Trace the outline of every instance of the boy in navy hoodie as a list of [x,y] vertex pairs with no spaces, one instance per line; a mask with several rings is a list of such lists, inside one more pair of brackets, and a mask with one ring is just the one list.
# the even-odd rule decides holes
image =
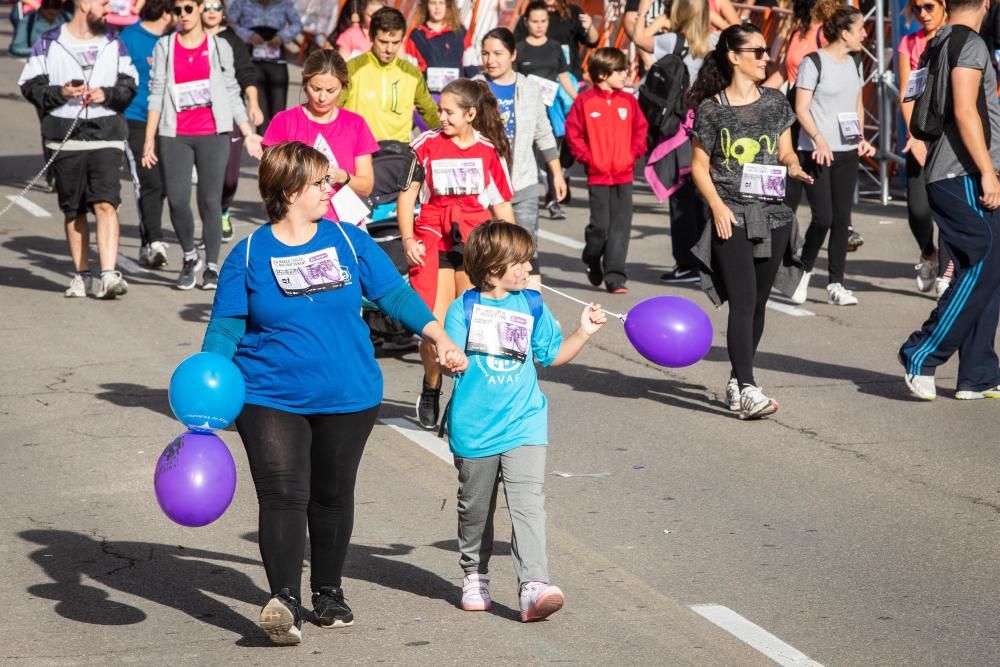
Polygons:
[[604,282],[608,291],[614,294],[627,294],[625,269],[633,210],[633,172],[636,161],[645,151],[648,125],[634,96],[623,91],[626,81],[628,64],[624,52],[614,48],[599,48],[590,55],[588,71],[595,86],[577,96],[566,119],[566,137],[573,156],[585,166],[588,178],[590,221],[585,231],[585,246],[582,255],[589,281],[596,287]]

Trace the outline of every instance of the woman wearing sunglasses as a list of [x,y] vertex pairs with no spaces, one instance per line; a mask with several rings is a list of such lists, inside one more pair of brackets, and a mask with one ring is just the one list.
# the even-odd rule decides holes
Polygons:
[[439,362],[451,372],[465,371],[468,361],[414,291],[406,285],[388,256],[368,235],[353,226],[323,220],[333,189],[325,155],[299,142],[286,142],[267,147],[258,170],[259,189],[270,221],[235,246],[225,263],[202,349],[232,358],[243,374],[247,387],[245,407],[235,422],[245,448],[259,503],[259,546],[272,598],[262,608],[258,623],[275,644],[300,644],[303,618],[301,584],[307,527],[311,546],[310,584],[313,622],[327,628],[350,626],[355,619],[342,590],[342,575],[353,527],[355,482],[359,464],[382,401],[383,381],[361,313],[362,294],[435,344]]
[[[248,152],[257,158],[261,153],[260,139],[249,122],[236,77],[233,52],[228,42],[206,33],[202,21],[202,4],[193,0],[177,0],[172,11],[178,18],[175,34],[160,37],[154,50],[150,86],[149,106],[142,163],[147,169],[162,159],[166,192],[173,225],[184,254],[183,268],[176,282],[177,289],[190,290],[196,285],[198,272],[202,270],[202,289],[211,290],[217,287],[222,229],[222,191],[229,151],[230,135],[235,123],[245,138]],[[190,203],[192,169],[196,166],[198,175],[197,200],[205,249],[205,265],[201,261],[194,240],[194,221]],[[160,136],[158,156],[155,139]]]
[[[920,249],[920,258],[915,267],[917,272],[916,283],[920,292],[928,292],[933,288],[939,297],[950,284],[951,269],[945,246],[935,247],[932,217],[927,191],[926,177],[923,170],[927,154],[927,148],[925,143],[908,135],[907,141],[903,151],[906,156],[907,202],[909,227]],[[918,32],[905,36],[901,41],[898,49],[899,83],[901,109],[908,130],[914,101],[906,101],[912,71],[917,69],[927,44],[947,21],[947,12],[944,5],[936,0],[914,0],[910,6],[911,13],[923,26]]]
[[859,59],[851,55],[861,50],[866,34],[862,12],[853,6],[840,6],[822,26],[828,45],[803,59],[798,71],[795,108],[801,126],[797,148],[804,153],[803,160],[806,171],[815,178],[815,184],[806,188],[812,219],[805,236],[802,257],[805,272],[792,298],[793,303],[805,303],[815,261],[829,231],[827,303],[842,306],[858,304],[858,298],[844,286],[845,265],[851,233],[851,212],[858,175],[859,157],[874,155],[876,149],[864,139],[863,78]]
[[[256,70],[245,46],[238,36],[225,25],[225,7],[221,0],[209,0],[203,4],[202,22],[207,33],[227,42],[233,51],[236,78],[244,98],[250,122],[255,127],[259,127],[263,122],[263,114],[259,105]],[[229,211],[237,190],[240,173],[240,163],[244,145],[243,135],[235,125],[230,135],[230,150],[223,184],[222,199],[222,243],[228,243],[234,234]]]
[[757,419],[776,412],[778,403],[764,394],[754,378],[753,360],[763,333],[767,300],[793,235],[794,214],[783,202],[786,179],[797,179],[811,184],[812,179],[802,170],[792,142],[790,129],[795,117],[782,92],[761,87],[769,60],[765,39],[756,26],[746,23],[729,27],[721,33],[717,46],[706,58],[689,93],[689,101],[695,112],[692,173],[696,186],[710,206],[712,223],[694,249],[704,271],[710,271],[712,288],[707,293],[717,303],[729,299],[727,346],[732,368],[725,393],[728,409],[738,411],[741,419]]

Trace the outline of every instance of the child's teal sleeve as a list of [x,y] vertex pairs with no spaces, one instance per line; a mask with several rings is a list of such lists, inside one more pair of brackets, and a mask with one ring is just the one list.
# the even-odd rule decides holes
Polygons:
[[459,296],[449,307],[446,315],[444,328],[450,339],[461,349],[465,349],[468,337],[468,328],[465,318],[463,297]]
[[543,303],[541,316],[535,324],[535,330],[532,336],[532,348],[535,361],[543,366],[548,366],[557,358],[563,339],[560,328],[558,323],[547,306]]

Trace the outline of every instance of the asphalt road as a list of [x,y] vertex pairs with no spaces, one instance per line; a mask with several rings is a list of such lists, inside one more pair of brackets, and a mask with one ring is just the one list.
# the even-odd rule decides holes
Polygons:
[[[717,333],[707,360],[686,369],[657,368],[634,353],[617,321],[608,323],[573,365],[540,372],[551,406],[548,470],[603,476],[546,478],[552,580],[567,592],[567,608],[543,624],[518,624],[515,582],[507,553],[508,521],[501,518],[494,572],[495,612],[471,615],[456,608],[462,581],[455,548],[455,474],[453,468],[399,430],[380,424],[369,442],[359,481],[357,522],[344,585],[358,620],[350,630],[306,629],[302,647],[272,650],[252,622],[268,594],[256,547],[256,504],[239,438],[233,431],[222,434],[238,461],[239,485],[233,506],[218,522],[202,529],[180,528],[161,515],[152,492],[152,469],[161,450],[181,429],[167,407],[167,386],[172,368],[200,345],[213,293],[172,289],[181,254],[174,243],[166,271],[126,271],[130,294],[115,302],[64,299],[70,266],[54,194],[28,194],[45,218],[17,205],[0,219],[0,363],[5,381],[0,389],[0,488],[3,494],[0,594],[5,602],[2,664],[271,664],[276,660],[323,663],[455,664],[538,663],[704,665],[769,664],[765,652],[789,664],[860,665],[990,665],[998,663],[998,401],[953,401],[955,365],[940,369],[938,401],[926,404],[910,399],[894,356],[898,345],[932,308],[932,300],[914,290],[912,265],[917,254],[901,205],[859,207],[855,220],[867,243],[848,260],[848,283],[862,302],[854,308],[828,306],[821,286],[813,289],[803,317],[772,309],[758,359],[759,381],[782,405],[775,417],[751,424],[738,421],[719,402],[726,381],[725,320],[693,287],[664,287],[656,277],[670,265],[668,215],[645,190],[638,194],[630,260],[630,295],[609,297],[588,288],[576,248],[586,222],[585,190],[578,186],[568,221],[542,223],[549,235],[540,245],[547,284],[621,312],[650,295],[689,296],[709,310]],[[40,167],[36,114],[17,94],[18,61],[0,57],[0,205]],[[387,386],[382,418],[398,425],[409,421],[421,378],[415,354],[381,360]],[[238,238],[263,221],[248,161],[234,213]],[[134,199],[123,180],[122,254],[134,261],[138,245]],[[547,294],[547,303],[567,327],[579,317],[577,305]]]

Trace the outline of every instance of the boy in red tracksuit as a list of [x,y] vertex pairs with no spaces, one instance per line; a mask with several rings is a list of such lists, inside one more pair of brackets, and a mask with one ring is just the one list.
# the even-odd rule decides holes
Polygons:
[[587,69],[595,86],[577,96],[566,119],[566,138],[572,155],[585,166],[588,177],[590,221],[585,231],[585,246],[582,257],[590,283],[596,287],[604,281],[608,291],[614,294],[627,294],[625,269],[633,210],[633,172],[636,161],[645,151],[648,125],[634,96],[623,91],[628,64],[624,52],[614,48],[599,48],[591,54]]

